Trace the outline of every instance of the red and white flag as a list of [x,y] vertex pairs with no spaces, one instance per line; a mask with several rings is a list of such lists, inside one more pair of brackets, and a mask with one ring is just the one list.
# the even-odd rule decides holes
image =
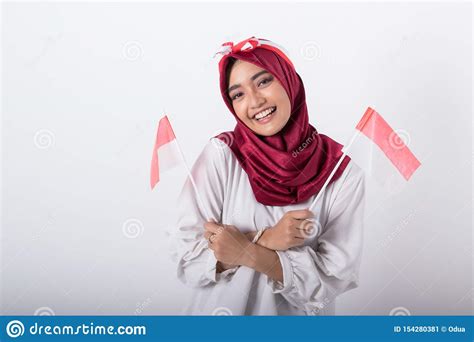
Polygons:
[[151,175],[150,179],[151,185],[151,189],[153,189],[160,179],[160,175],[163,171],[168,170],[175,166],[179,165],[183,161],[180,149],[177,142],[176,137],[167,116],[166,115],[160,119],[157,131],[155,144],[153,150],[151,165]]
[[343,148],[343,152],[349,155],[353,161],[366,171],[367,174],[374,178],[385,187],[387,185],[393,188],[395,184],[402,184],[403,181],[408,181],[421,164],[409,148],[410,136],[406,130],[394,130],[378,112],[369,107],[364,114],[356,127],[356,133],[350,143]]
[[[404,183],[409,180],[421,164],[408,147],[410,140],[409,134],[403,130],[395,130],[384,120],[382,116],[369,106],[354,130],[356,130],[349,143],[342,148],[343,154],[324,184],[323,189],[327,188],[326,187],[347,154],[348,156],[370,176],[377,180],[384,188],[388,188],[392,191],[400,188],[401,180]],[[320,191],[310,207],[312,209],[324,191]]]
[[165,115],[159,121],[155,143],[152,156],[150,182],[152,190],[160,180],[160,175],[164,171],[169,169],[182,163],[186,169],[188,176],[188,178],[196,194],[197,199],[208,221],[213,218],[208,213],[198,189],[196,182],[194,179],[190,169],[187,164],[183,153],[180,147],[171,125],[167,116]]

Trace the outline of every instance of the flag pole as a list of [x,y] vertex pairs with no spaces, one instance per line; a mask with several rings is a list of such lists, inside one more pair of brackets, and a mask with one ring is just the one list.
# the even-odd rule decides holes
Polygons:
[[309,208],[311,212],[313,208],[324,192],[327,186],[339,167],[342,162],[347,154],[347,152],[353,143],[360,133],[360,132],[357,128],[356,131],[353,135],[349,143],[343,148],[344,150],[343,155],[342,155],[337,163],[329,176],[326,180],[324,184],[313,202]]
[[[178,140],[176,136],[176,143],[182,160],[193,187],[197,197],[197,199],[203,210],[207,220],[211,220],[211,216],[208,213],[204,205],[203,206],[203,202],[198,190],[193,176],[192,176],[190,168],[189,168],[185,158]],[[168,119],[169,121],[169,116]]]

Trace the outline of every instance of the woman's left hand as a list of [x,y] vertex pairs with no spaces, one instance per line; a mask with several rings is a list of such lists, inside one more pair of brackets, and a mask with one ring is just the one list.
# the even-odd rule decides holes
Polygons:
[[212,242],[209,242],[209,248],[214,252],[216,259],[222,263],[232,265],[247,265],[248,255],[245,250],[251,243],[246,236],[239,229],[232,225],[225,225],[212,222],[206,222],[204,226],[206,230],[204,236],[208,241],[213,233]]

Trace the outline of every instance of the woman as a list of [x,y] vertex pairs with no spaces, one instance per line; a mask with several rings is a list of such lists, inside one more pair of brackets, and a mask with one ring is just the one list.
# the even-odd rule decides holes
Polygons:
[[[221,93],[226,104],[238,123],[234,130],[210,139],[192,169],[198,195],[188,179],[179,198],[179,216],[175,238],[177,245],[175,256],[178,263],[177,276],[184,283],[197,289],[185,313],[193,315],[335,315],[335,297],[357,286],[363,236],[364,176],[361,170],[346,156],[328,186],[322,190],[323,184],[342,155],[342,146],[327,136],[320,134],[309,123],[303,83],[286,54],[272,42],[252,37],[237,44],[225,43],[219,64]],[[323,193],[312,211],[308,210],[321,189]]]

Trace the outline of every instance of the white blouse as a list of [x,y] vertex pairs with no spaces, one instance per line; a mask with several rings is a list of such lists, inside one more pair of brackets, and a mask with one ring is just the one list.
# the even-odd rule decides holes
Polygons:
[[179,215],[175,229],[171,235],[173,246],[172,258],[177,262],[177,277],[185,284],[195,288],[192,300],[182,313],[188,315],[335,315],[335,298],[340,294],[358,286],[358,277],[363,241],[363,220],[365,184],[363,171],[351,161],[339,179],[329,185],[313,210],[320,229],[316,236],[305,240],[304,245],[277,252],[283,271],[283,283],[276,281],[246,266],[239,266],[216,274],[216,259],[204,236],[204,222],[209,220],[206,213],[218,222],[235,226],[244,233],[275,225],[287,211],[309,208],[316,195],[305,202],[286,206],[266,206],[256,201],[247,175],[227,145],[216,138],[211,138],[191,169],[201,200],[197,197],[193,186],[188,178],[179,197],[178,206]]

